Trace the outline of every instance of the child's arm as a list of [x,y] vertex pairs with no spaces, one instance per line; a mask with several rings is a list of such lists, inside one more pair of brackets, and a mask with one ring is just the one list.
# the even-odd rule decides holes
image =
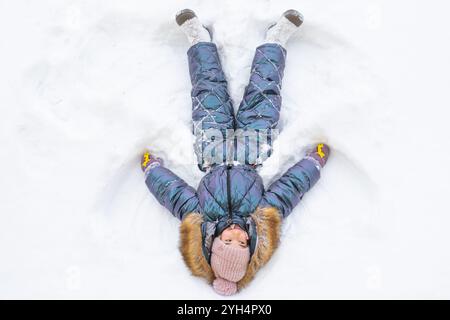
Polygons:
[[198,212],[199,201],[195,190],[171,171],[163,166],[163,162],[162,159],[153,157],[147,150],[142,157],[141,165],[142,169],[145,173],[145,181],[148,188],[158,201],[162,205],[168,209],[174,216],[181,220],[186,213],[193,212]]
[[264,195],[263,203],[267,206],[273,206],[280,210],[283,217],[287,217],[309,189],[313,187],[320,177],[320,171],[327,161],[330,151],[328,146],[323,144],[319,144],[300,161],[292,167],[279,179],[270,185]]

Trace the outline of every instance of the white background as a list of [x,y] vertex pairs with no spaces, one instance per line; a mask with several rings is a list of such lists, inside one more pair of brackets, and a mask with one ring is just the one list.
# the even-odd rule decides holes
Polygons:
[[281,247],[253,283],[236,298],[450,298],[449,134],[450,80],[449,7],[445,1],[318,0],[290,1],[114,1],[0,0],[0,298],[220,298],[201,280],[190,276],[177,249],[179,223],[147,192],[139,166],[139,154],[147,146],[166,159],[166,165],[195,187],[203,175],[193,163],[190,128],[190,89],[186,53],[189,44],[174,22],[175,12],[186,7],[193,8],[214,33],[236,108],[240,101],[248,76],[254,48],[263,41],[266,27],[286,9],[296,8],[305,15],[305,24],[287,45],[288,57],[283,88],[282,132],[277,142],[276,153],[260,172],[266,185],[301,157],[305,146],[321,140],[330,143],[333,153],[319,183],[285,221]]

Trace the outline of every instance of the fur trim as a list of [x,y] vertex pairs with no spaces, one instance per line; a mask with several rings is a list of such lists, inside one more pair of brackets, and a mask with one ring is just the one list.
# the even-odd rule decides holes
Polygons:
[[238,282],[238,290],[242,289],[250,283],[259,269],[263,267],[270,259],[278,246],[280,238],[282,218],[278,210],[272,207],[267,208],[261,208],[251,215],[257,227],[258,242],[244,277]]
[[[269,208],[262,208],[258,209],[251,215],[256,225],[258,238],[256,247],[251,259],[245,275],[238,283],[238,290],[242,289],[250,283],[259,269],[263,267],[269,260],[278,246],[280,237],[282,219],[278,210],[271,207]],[[214,273],[203,254],[202,247],[202,240],[201,225],[203,221],[202,215],[198,213],[189,213],[183,220],[180,227],[180,251],[187,266],[193,275],[205,278],[211,284],[215,278]]]
[[209,264],[203,255],[202,246],[202,240],[201,225],[203,221],[202,215],[198,213],[189,213],[183,220],[180,227],[180,251],[187,266],[193,275],[206,278],[209,283],[212,283],[215,277],[213,272]]

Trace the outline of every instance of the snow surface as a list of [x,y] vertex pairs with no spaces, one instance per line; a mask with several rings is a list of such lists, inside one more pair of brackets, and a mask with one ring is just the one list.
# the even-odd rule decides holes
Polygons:
[[330,144],[333,153],[320,181],[284,223],[281,248],[248,288],[233,298],[450,298],[450,227],[449,184],[449,111],[450,58],[448,6],[444,1],[327,0],[283,1],[162,1],[0,0],[0,133],[0,298],[220,298],[202,280],[190,276],[178,251],[178,223],[147,191],[139,165],[140,152],[148,145],[165,159],[167,166],[195,186],[203,175],[193,164],[190,127],[190,85],[186,60],[187,41],[174,22],[174,13],[186,7],[193,8],[214,33],[235,105],[239,103],[248,78],[254,49],[264,38],[265,28],[286,9],[298,8],[306,18],[300,32],[287,44],[288,56],[283,89],[282,132],[276,144],[276,152],[260,173],[266,185],[301,157],[305,146],[323,139]]

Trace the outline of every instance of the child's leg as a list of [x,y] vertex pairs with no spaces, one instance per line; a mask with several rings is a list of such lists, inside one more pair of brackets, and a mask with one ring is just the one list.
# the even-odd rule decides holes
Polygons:
[[[266,37],[266,43],[257,48],[255,54],[252,65],[250,80],[248,85],[245,90],[244,96],[237,113],[236,118],[236,128],[242,130],[242,137],[238,139],[238,143],[236,155],[241,158],[244,157],[246,163],[255,164],[261,164],[271,153],[272,140],[276,135],[276,128],[280,117],[281,97],[281,88],[285,65],[286,55],[286,49],[283,47],[289,38],[298,28],[303,20],[301,16],[297,11],[289,10],[283,14],[279,21],[268,30]],[[256,150],[257,158],[255,163],[255,152],[249,149]]]
[[194,133],[199,130],[216,129],[220,130],[229,129],[234,129],[234,113],[232,103],[227,88],[227,82],[223,72],[218,54],[216,45],[211,42],[202,42],[193,46],[188,50],[189,68],[192,85],[192,89],[191,93],[193,110],[192,116],[194,127]]
[[[188,51],[189,68],[192,87],[191,95],[192,99],[192,109],[193,131],[196,139],[195,150],[199,166],[201,170],[205,170],[214,163],[226,161],[226,144],[224,138],[228,129],[234,129],[235,125],[234,111],[230,97],[227,88],[227,82],[220,61],[216,45],[208,40],[204,39],[200,41],[192,41],[190,40],[199,38],[192,36],[187,37],[193,44]],[[204,27],[198,22],[198,18],[194,14],[192,19],[188,19],[181,25],[182,29],[187,23],[191,23],[190,28],[182,30],[187,34],[194,29],[200,29]],[[223,141],[221,145],[216,147],[216,153],[210,151],[213,141]],[[197,30],[193,33],[198,35],[201,31]],[[214,159],[211,159],[211,155],[218,156]],[[190,13],[192,18],[192,10]]]
[[210,42],[201,42],[191,47],[188,52],[190,73],[192,85],[191,98],[192,96],[192,109],[193,131],[196,140],[194,146],[197,157],[199,168],[203,171],[214,164],[225,162],[227,161],[227,154],[228,144],[226,140],[227,130],[235,128],[235,120],[233,106],[228,92],[226,79],[222,69],[218,54],[216,45]]
[[252,65],[250,81],[245,90],[244,96],[237,113],[236,117],[237,135],[236,160],[242,162],[244,158],[246,164],[260,164],[271,155],[272,139],[276,133],[276,128],[280,117],[281,97],[281,85],[284,71],[286,55],[286,50],[278,44],[272,43],[260,45],[256,50]]
[[252,65],[250,80],[245,90],[244,96],[237,113],[236,119],[238,128],[243,129],[275,129],[279,120],[281,103],[281,85],[284,71],[286,55],[286,51],[281,45],[273,43],[267,43],[257,47]]

